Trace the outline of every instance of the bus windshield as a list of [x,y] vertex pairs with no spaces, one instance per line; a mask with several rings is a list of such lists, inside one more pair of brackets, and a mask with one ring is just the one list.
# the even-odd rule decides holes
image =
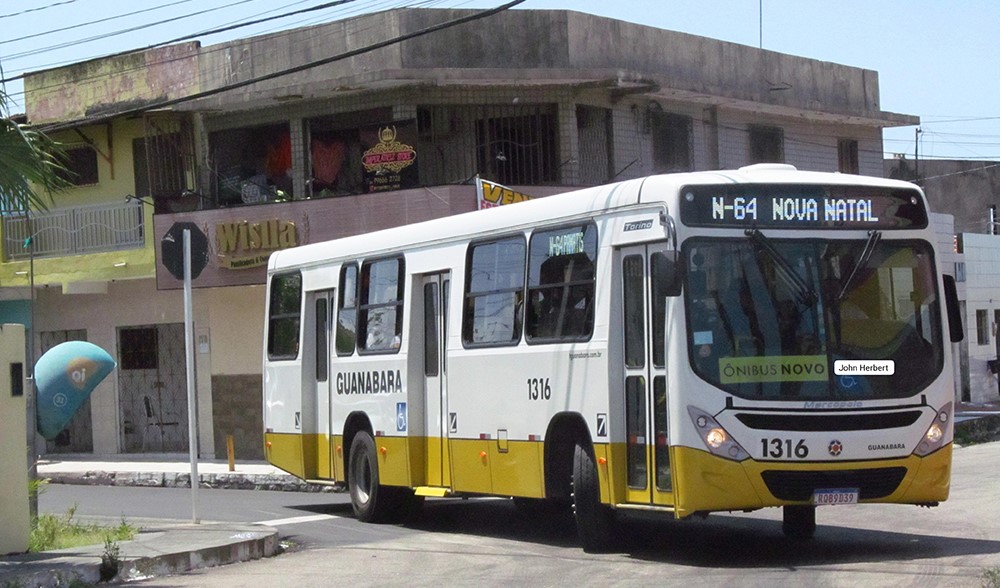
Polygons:
[[[685,291],[690,361],[696,373],[709,383],[743,398],[804,401],[886,399],[915,396],[941,372],[943,365],[941,322],[931,245],[922,241],[882,240],[876,231],[866,240],[783,240],[769,238],[757,230],[748,230],[745,238],[690,238],[683,247],[688,269]],[[892,375],[835,375],[834,362],[838,360],[889,360],[894,368]]]

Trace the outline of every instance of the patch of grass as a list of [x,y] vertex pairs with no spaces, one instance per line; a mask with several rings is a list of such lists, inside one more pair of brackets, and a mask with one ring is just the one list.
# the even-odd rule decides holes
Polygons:
[[984,588],[1000,588],[1000,568],[996,567],[984,570],[981,576],[982,586]]
[[114,542],[131,540],[138,533],[138,529],[129,524],[123,519],[117,526],[109,527],[93,524],[87,524],[74,520],[76,505],[60,516],[49,514],[40,515],[33,526],[29,541],[29,552],[35,552],[91,545]]

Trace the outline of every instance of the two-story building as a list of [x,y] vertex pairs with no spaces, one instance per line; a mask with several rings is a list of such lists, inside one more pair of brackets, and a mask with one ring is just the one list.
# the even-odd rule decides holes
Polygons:
[[234,435],[237,458],[261,458],[261,371],[265,265],[268,254],[278,249],[476,209],[476,175],[536,197],[661,172],[731,168],[758,162],[787,162],[802,169],[882,175],[882,128],[917,123],[917,118],[881,110],[876,72],[568,11],[511,10],[482,18],[473,10],[399,9],[205,47],[189,42],[32,73],[25,79],[27,116],[68,145],[76,187],[58,195],[50,212],[4,217],[0,286],[3,320],[30,323],[36,355],[64,339],[86,339],[108,350],[119,364],[62,436],[43,450],[104,453],[186,452],[188,439],[182,286],[178,278],[177,243],[181,228],[191,228],[200,242],[193,296],[200,454],[224,457],[226,435]]

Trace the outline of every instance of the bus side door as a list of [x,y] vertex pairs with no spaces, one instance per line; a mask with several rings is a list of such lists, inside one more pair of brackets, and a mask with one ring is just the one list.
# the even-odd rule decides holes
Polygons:
[[452,483],[448,438],[449,431],[447,371],[446,351],[448,328],[447,322],[450,273],[425,275],[422,280],[423,294],[423,362],[425,406],[426,485],[436,487],[450,487]]
[[668,248],[665,242],[621,248],[617,257],[621,279],[621,339],[623,343],[623,380],[619,389],[624,395],[626,446],[626,503],[674,505],[673,481],[668,440],[668,397],[665,355],[665,334],[666,298],[655,284],[655,256],[665,254]]

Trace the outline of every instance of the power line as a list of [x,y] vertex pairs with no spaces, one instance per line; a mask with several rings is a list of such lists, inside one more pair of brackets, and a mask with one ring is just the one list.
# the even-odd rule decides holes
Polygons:
[[86,124],[93,124],[125,116],[140,114],[150,110],[157,109],[216,95],[262,82],[268,81],[366,53],[435,32],[491,16],[521,4],[527,0],[513,0],[495,8],[483,10],[470,15],[423,28],[416,31],[374,43],[368,46],[264,75],[200,92],[184,97],[159,101],[145,106],[128,109],[79,121],[41,126],[43,132],[49,133]]
[[[167,45],[230,31],[240,28],[277,20],[304,13],[338,6],[357,1],[358,0],[338,0],[313,7],[276,15],[243,23],[235,22],[217,28],[204,30],[200,32],[153,44],[140,48],[124,50],[119,52],[92,57],[85,60],[108,59],[148,50]],[[130,69],[122,70],[116,73],[126,73],[143,70],[153,65],[163,65],[187,57],[181,57],[150,63],[144,63]],[[8,78],[0,79],[0,82],[9,82],[23,79],[27,74],[22,73]],[[87,78],[78,79],[77,83],[84,82],[106,76],[107,74],[99,73]],[[45,90],[45,87],[35,88],[35,91]],[[53,67],[54,64],[40,68],[45,69]],[[265,14],[273,11],[268,11],[260,14]],[[289,5],[298,4],[302,2],[297,2]]]
[[[21,58],[38,54],[47,51],[55,49],[61,49],[109,37],[133,32],[147,28],[201,15],[214,11],[250,2],[255,0],[239,0],[223,6],[208,9],[156,22],[136,26],[109,33],[102,34],[83,39],[72,41],[42,49],[32,50],[14,54],[7,56],[7,59],[12,61]],[[177,3],[189,1],[190,0],[181,0]]]
[[78,0],[65,0],[63,1],[54,3],[46,6],[27,9],[14,13],[0,15],[0,19],[8,18],[18,16],[29,13],[44,10],[58,6],[70,4],[75,2]]
[[[7,44],[66,31],[91,25],[128,17],[165,8],[193,1],[191,0],[178,0],[178,1],[153,7],[87,22],[67,26],[42,32],[11,39],[0,41],[0,45]],[[31,54],[48,50],[48,48],[43,48],[20,55]],[[7,58],[20,56],[17,53]]]

